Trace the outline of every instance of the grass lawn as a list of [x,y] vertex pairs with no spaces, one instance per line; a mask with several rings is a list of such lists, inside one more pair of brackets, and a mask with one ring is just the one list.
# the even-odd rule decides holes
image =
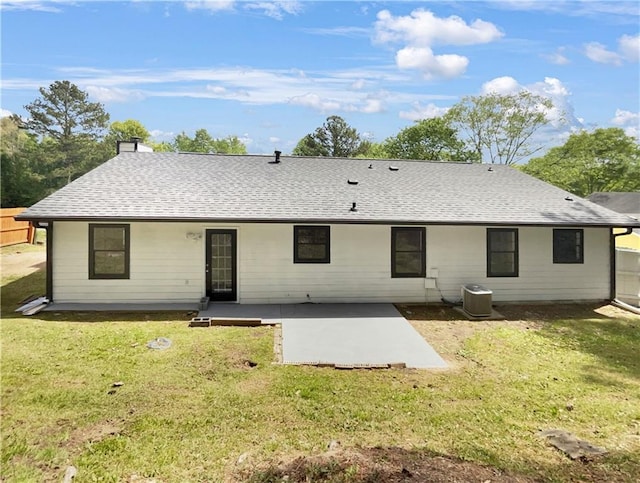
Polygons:
[[[68,464],[79,470],[74,481],[283,481],[283,467],[295,468],[309,481],[404,481],[384,472],[384,462],[397,464],[390,455],[402,454],[404,471],[418,475],[415,465],[422,458],[443,456],[491,467],[517,478],[552,481],[639,481],[640,469],[640,318],[633,316],[608,317],[597,314],[534,322],[529,329],[507,323],[473,332],[454,349],[441,348],[454,367],[445,371],[403,370],[342,370],[274,365],[274,328],[187,328],[187,314],[41,314],[28,318],[12,313],[18,301],[32,293],[44,292],[43,271],[22,278],[2,280],[1,382],[2,386],[2,444],[0,481],[60,481]],[[537,437],[537,430],[563,428],[610,451],[607,455],[588,462],[572,461]],[[341,442],[334,459],[313,460],[302,466],[296,458],[324,454],[331,439]],[[172,347],[162,351],[149,350],[145,343],[157,337],[169,337]],[[443,321],[419,322],[421,332],[437,331]],[[366,452],[377,467],[368,473],[360,465]]]

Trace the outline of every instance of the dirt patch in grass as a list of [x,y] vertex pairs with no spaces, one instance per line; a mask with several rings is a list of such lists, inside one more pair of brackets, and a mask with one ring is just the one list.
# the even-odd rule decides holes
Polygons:
[[28,275],[45,267],[46,259],[46,254],[44,249],[37,251],[22,251],[18,250],[8,253],[2,253],[1,260],[1,266],[3,277],[12,277],[16,278]]
[[511,475],[490,467],[436,454],[426,451],[412,450],[396,447],[388,448],[367,448],[341,449],[314,456],[300,456],[270,465],[253,465],[241,463],[228,482],[254,482],[266,483],[286,481],[293,482],[380,482],[391,483],[416,481],[437,483],[454,482],[503,482],[520,483],[537,481],[528,477]]
[[63,445],[73,451],[82,448],[85,444],[98,442],[110,436],[119,435],[123,430],[124,426],[122,421],[114,420],[105,420],[86,427],[78,428],[72,431],[68,439]]
[[229,367],[239,370],[252,370],[259,364],[251,358],[251,352],[246,348],[236,347],[232,347],[222,351],[224,359]]
[[466,320],[444,321],[413,321],[409,321],[413,326],[441,356],[445,359],[448,364],[454,368],[459,366],[461,362],[461,355],[460,351],[463,347],[466,340],[479,332],[503,326],[507,326],[523,330],[535,330],[539,328],[539,324],[519,321],[514,322],[496,321],[488,321],[474,322]]
[[[285,456],[276,462],[261,462],[253,460],[249,453],[242,454],[225,480],[228,483],[279,483],[283,482],[300,483],[314,482],[333,483],[397,483],[419,482],[442,483],[461,482],[528,483],[548,481],[539,475],[519,474],[422,449],[408,449],[400,447],[384,447],[364,448],[356,447],[332,450],[316,455]],[[584,459],[573,461],[566,461],[555,467],[556,481],[591,481],[624,482],[637,481],[635,472],[630,473],[602,462],[598,458]]]
[[[640,316],[612,305],[604,303],[548,303],[546,304],[518,304],[496,305],[495,309],[506,318],[503,322],[523,321],[542,322],[561,319],[582,319],[586,318],[597,319],[623,318],[640,320]],[[409,320],[438,321],[455,321],[466,320],[462,315],[451,307],[442,305],[406,304],[397,304],[396,306],[403,316]],[[469,321],[475,324],[480,324],[494,321]]]
[[458,367],[463,361],[460,351],[466,340],[481,331],[502,327],[523,330],[539,330],[547,323],[559,320],[589,319],[598,320],[619,319],[640,320],[640,316],[609,304],[551,304],[505,305],[497,306],[496,310],[506,318],[502,320],[487,320],[471,321],[466,319],[457,311],[451,307],[438,305],[422,305],[398,304],[396,307],[413,326],[451,366]]
[[567,320],[580,319],[597,319],[601,320],[612,319],[628,319],[640,321],[640,316],[615,306],[608,304],[552,304],[510,305],[506,305],[495,307],[499,312],[505,316],[508,321],[513,321],[517,320],[526,321],[555,321],[559,319]]

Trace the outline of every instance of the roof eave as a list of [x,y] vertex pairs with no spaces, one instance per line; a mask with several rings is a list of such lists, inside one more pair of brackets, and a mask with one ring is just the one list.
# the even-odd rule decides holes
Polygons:
[[565,222],[557,221],[545,223],[535,222],[515,222],[508,220],[458,220],[454,221],[436,220],[379,219],[379,220],[348,218],[350,217],[329,219],[323,218],[271,218],[267,219],[251,218],[212,218],[190,217],[124,217],[120,216],[106,217],[71,216],[26,216],[22,214],[15,217],[17,221],[29,221],[35,223],[42,223],[58,221],[79,222],[134,222],[201,223],[258,223],[263,224],[286,223],[323,224],[359,224],[382,225],[431,225],[464,226],[508,226],[541,227],[566,226],[604,228],[640,228],[640,222],[623,223],[605,222],[590,223],[570,221]]

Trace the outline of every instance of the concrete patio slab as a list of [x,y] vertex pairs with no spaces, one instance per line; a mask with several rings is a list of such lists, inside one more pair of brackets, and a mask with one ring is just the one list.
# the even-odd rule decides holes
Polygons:
[[260,318],[263,323],[282,323],[282,362],[286,364],[321,364],[362,367],[404,363],[409,368],[444,368],[448,365],[399,312],[392,304],[311,304],[264,305],[211,304],[206,311],[200,311],[199,317]]
[[446,368],[447,364],[410,324],[407,320],[399,315],[388,317],[332,317],[328,318],[314,317],[283,319],[282,328],[282,356],[284,364],[332,364],[344,366],[371,366],[404,363],[409,368]]

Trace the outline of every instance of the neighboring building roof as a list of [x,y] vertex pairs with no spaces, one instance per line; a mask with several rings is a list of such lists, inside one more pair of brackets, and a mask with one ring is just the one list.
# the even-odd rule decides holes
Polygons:
[[617,212],[626,214],[640,220],[640,192],[596,192],[588,196],[587,199],[592,202]]
[[[31,220],[181,220],[281,222],[430,224],[448,224],[640,226],[639,222],[577,197],[508,166],[458,163],[302,157],[283,156],[277,165],[272,156],[187,154],[177,153],[122,153],[26,210],[20,217]],[[351,211],[354,202],[358,211]]]

